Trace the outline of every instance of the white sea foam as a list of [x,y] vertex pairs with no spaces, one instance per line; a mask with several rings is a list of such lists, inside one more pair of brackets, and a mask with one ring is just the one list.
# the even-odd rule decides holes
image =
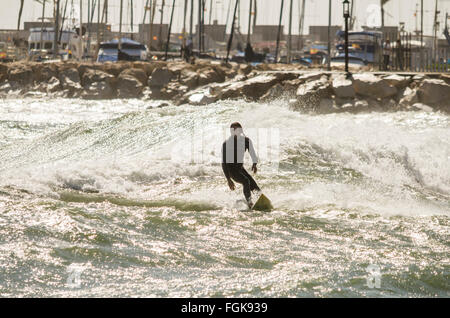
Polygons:
[[[279,145],[268,145],[278,149],[281,163],[300,150],[304,160],[310,161],[311,169],[322,169],[320,165],[332,165],[336,170],[349,169],[362,176],[351,180],[314,180],[298,185],[298,189],[288,187],[292,193],[279,191],[290,178],[286,171],[269,172],[269,162],[262,160],[260,173],[256,178],[280,207],[293,210],[327,204],[336,204],[345,208],[363,207],[378,213],[444,213],[446,205],[441,206],[450,195],[450,170],[448,166],[450,155],[450,121],[448,116],[440,114],[426,114],[417,112],[389,114],[377,113],[360,115],[340,114],[313,116],[290,111],[281,100],[267,104],[235,102],[218,103],[204,108],[187,106],[127,113],[123,117],[117,110],[104,119],[102,114],[94,117],[102,121],[86,122],[84,117],[80,117],[78,122],[43,135],[40,133],[30,140],[21,140],[0,149],[2,179],[0,186],[12,185],[35,192],[56,193],[62,188],[85,191],[97,191],[144,198],[172,195],[181,195],[201,198],[225,205],[230,196],[220,197],[221,191],[227,191],[220,167],[220,145],[226,136],[229,122],[238,121],[243,124],[245,133],[255,141],[258,150],[258,131],[265,129],[277,129]],[[98,102],[93,102],[94,114],[103,112]],[[292,181],[303,177],[298,171],[291,175]],[[134,109],[145,109],[145,104],[135,103]],[[44,111],[37,107],[37,117],[44,117]],[[74,109],[72,105],[64,110],[70,114]],[[431,197],[430,202],[422,201],[425,196]],[[25,105],[28,111],[33,112],[31,105]],[[276,179],[284,174],[288,179]],[[441,203],[435,206],[435,197]],[[308,174],[308,169],[301,172]]]

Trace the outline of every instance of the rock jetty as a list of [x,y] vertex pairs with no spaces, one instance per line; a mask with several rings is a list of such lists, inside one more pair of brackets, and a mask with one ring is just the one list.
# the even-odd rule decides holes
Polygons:
[[156,61],[152,62],[86,63],[70,62],[44,63],[22,62],[0,65],[0,98],[51,97],[92,99],[135,98],[150,100],[166,100],[178,105],[184,104],[203,105],[226,99],[239,99],[266,102],[276,99],[285,99],[292,109],[307,112],[318,113],[417,110],[450,112],[450,76],[446,74],[433,74],[429,75],[382,73],[360,71],[347,78],[344,73],[337,71],[328,72],[308,69],[301,66],[266,64],[256,66],[200,61],[192,65],[182,62],[170,62]]

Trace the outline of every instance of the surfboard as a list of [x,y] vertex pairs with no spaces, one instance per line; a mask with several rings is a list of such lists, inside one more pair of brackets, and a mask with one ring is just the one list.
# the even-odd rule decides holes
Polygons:
[[271,201],[263,194],[261,194],[257,201],[255,203],[252,208],[252,210],[265,211],[271,211],[273,208]]

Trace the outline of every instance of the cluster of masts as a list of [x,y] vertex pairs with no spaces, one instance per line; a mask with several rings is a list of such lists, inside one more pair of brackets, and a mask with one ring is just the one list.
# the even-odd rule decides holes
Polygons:
[[[90,25],[93,23],[95,11],[97,11],[97,22],[98,26],[108,24],[108,8],[110,4],[108,0],[103,0],[103,6],[100,0],[79,0],[79,18],[75,17],[74,8],[74,0],[32,0],[42,4],[41,28],[44,32],[44,27],[46,4],[53,1],[54,14],[52,20],[54,24],[55,35],[54,38],[53,51],[56,57],[58,50],[58,45],[62,32],[64,23],[71,20],[74,28],[77,19],[78,21],[77,34],[81,37],[84,35],[83,24],[85,17],[83,17],[83,3],[87,5],[87,31],[90,32]],[[206,5],[207,0],[167,0],[172,1],[172,5],[166,46],[166,56],[172,27],[175,4],[180,1],[184,1],[184,9],[182,35],[183,47],[186,46],[186,39],[188,36],[192,40],[193,36],[194,14],[194,7],[197,6],[198,12],[198,28],[197,32],[198,40],[198,52],[205,52],[205,34],[204,30]],[[156,9],[160,2],[160,26],[163,24],[164,8],[166,5],[166,0],[146,0],[144,9],[143,26],[148,14],[149,20],[149,48],[152,48],[152,29],[155,23],[155,19]],[[240,0],[230,0],[228,5],[227,18],[226,22],[228,23],[232,4],[234,1],[234,8],[233,15],[231,19],[231,34],[228,40],[227,51],[227,59],[235,31],[235,23],[241,19],[236,19],[237,11],[240,6]],[[250,28],[252,24],[252,15],[253,17],[253,26],[256,25],[257,4],[257,0],[249,0],[250,9],[249,12],[249,22],[247,36],[247,46],[250,45]],[[118,0],[120,3],[120,11],[118,45],[118,49],[121,50],[121,44],[123,27],[124,5],[124,0]],[[279,23],[278,28],[276,57],[278,53],[281,31],[281,19],[284,2],[284,0],[281,0],[281,6]],[[128,0],[130,15],[130,19],[131,33],[134,23],[133,0]],[[303,29],[305,0],[300,0],[302,9],[300,19],[300,23],[299,30]],[[289,39],[289,44],[291,38],[292,10],[293,0],[290,0]],[[21,0],[18,21],[18,30],[20,27],[20,22],[25,0]],[[209,23],[211,25],[213,0],[209,0]],[[186,29],[188,9],[190,6],[189,29],[189,36]],[[102,34],[99,27],[97,27],[97,42],[100,43]],[[162,28],[159,27],[159,35],[157,38],[162,42]],[[70,1],[71,12],[66,12]],[[90,36],[87,45],[90,50]],[[66,17],[70,14],[70,20]]]
[[[94,15],[97,10],[97,25],[106,25],[108,21],[108,14],[109,0],[95,0],[79,0],[79,20],[74,15],[74,0],[34,0],[42,5],[42,30],[44,26],[46,3],[53,1],[54,14],[53,19],[55,26],[54,46],[56,54],[64,23],[67,21],[67,15],[71,15],[72,25],[78,20],[77,32],[81,37],[83,33],[83,1],[87,6],[87,31],[90,32],[90,26],[95,19]],[[166,54],[171,33],[174,11],[176,2],[184,2],[184,9],[182,34],[183,48],[186,44],[187,33],[192,41],[193,36],[194,12],[195,2],[198,9],[198,52],[205,52],[205,35],[204,31],[206,4],[207,0],[168,0],[172,5],[166,46]],[[152,29],[155,23],[156,8],[160,5],[160,26],[163,24],[164,8],[167,4],[165,0],[146,0],[144,9],[143,22],[144,26],[148,15],[149,21],[149,48],[152,48]],[[231,31],[227,47],[227,59],[235,31],[236,17],[237,11],[240,6],[240,0],[229,0],[226,23],[229,22],[230,10],[234,1],[234,8],[231,20]],[[250,27],[256,25],[257,0],[248,0],[249,6],[247,41],[247,46],[250,46]],[[293,0],[289,0],[289,21],[287,47],[287,61],[290,61],[292,26],[292,20]],[[281,33],[281,28],[284,0],[280,0],[280,10],[275,55],[275,61],[278,55]],[[416,33],[421,35],[423,43],[423,4],[424,0],[420,0],[420,31],[417,22],[419,8],[416,4]],[[298,0],[300,12],[299,23],[299,36],[302,36],[305,12],[305,0]],[[124,0],[119,0],[120,4],[119,36],[118,50],[121,46],[124,4]],[[436,39],[439,26],[438,17],[440,13],[438,9],[438,0],[435,0],[433,31]],[[350,9],[349,30],[353,29],[355,18],[353,11],[355,0],[350,0]],[[127,0],[129,6],[131,33],[134,25],[133,0]],[[384,5],[391,0],[380,0],[381,16],[381,28],[384,28]],[[19,30],[21,17],[25,0],[21,0],[17,26]],[[213,0],[209,0],[209,23],[211,25]],[[102,34],[100,28],[97,26],[97,42],[100,43]],[[331,0],[329,0],[329,23],[331,26]],[[159,27],[158,41],[162,41],[162,28]],[[189,13],[189,34],[186,29],[188,11]],[[71,13],[67,12],[69,1],[71,6]],[[90,38],[87,44],[89,51]],[[238,31],[240,18],[238,21]]]

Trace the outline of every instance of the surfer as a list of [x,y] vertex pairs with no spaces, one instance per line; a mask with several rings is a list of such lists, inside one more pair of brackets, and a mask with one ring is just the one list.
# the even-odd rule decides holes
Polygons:
[[243,185],[243,192],[248,204],[249,208],[252,208],[253,204],[251,198],[251,191],[260,191],[260,189],[251,175],[247,172],[243,166],[243,162],[245,151],[249,151],[253,164],[251,169],[255,174],[257,171],[257,167],[258,159],[251,140],[244,135],[241,123],[235,122],[230,125],[231,136],[222,144],[222,168],[231,190],[235,189],[234,181]]

